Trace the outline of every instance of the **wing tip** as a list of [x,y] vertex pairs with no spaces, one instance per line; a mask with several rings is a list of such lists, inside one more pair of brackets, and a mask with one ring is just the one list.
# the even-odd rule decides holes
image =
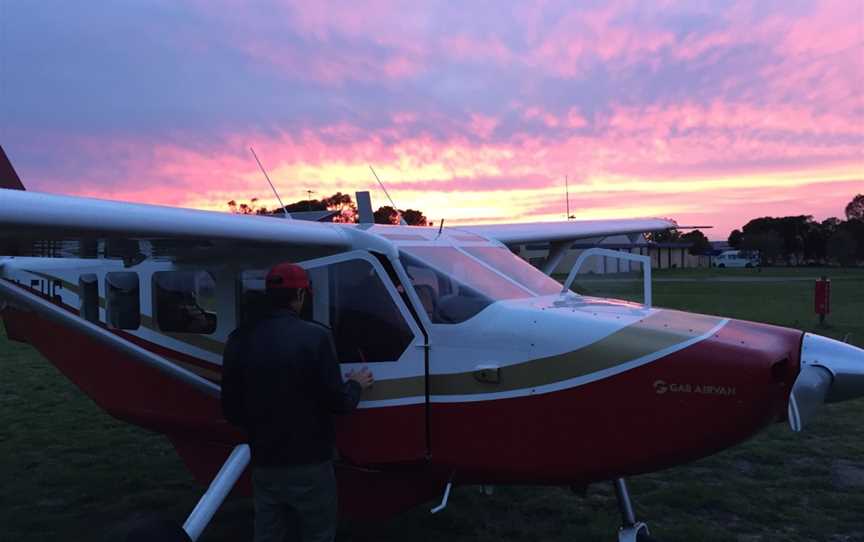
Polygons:
[[1,144],[0,147],[0,188],[18,190],[26,190],[24,186],[5,152]]

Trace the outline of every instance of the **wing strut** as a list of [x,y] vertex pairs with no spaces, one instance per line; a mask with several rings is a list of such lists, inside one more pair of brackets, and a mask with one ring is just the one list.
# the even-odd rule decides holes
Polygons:
[[250,462],[251,458],[251,452],[248,444],[238,444],[233,450],[213,480],[205,493],[201,498],[183,525],[183,529],[192,541],[197,541],[208,524]]

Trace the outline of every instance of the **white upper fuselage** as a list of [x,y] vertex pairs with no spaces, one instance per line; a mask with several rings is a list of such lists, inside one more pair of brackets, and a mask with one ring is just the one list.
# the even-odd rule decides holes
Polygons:
[[[339,304],[372,312],[362,332],[377,335],[377,341],[389,341],[388,328],[377,328],[369,322],[400,318],[396,325],[405,332],[404,347],[388,359],[369,358],[359,346],[356,356],[350,348],[340,349],[343,366],[367,365],[374,371],[378,385],[361,406],[372,407],[425,402],[425,389],[416,383],[428,372],[431,379],[430,402],[485,400],[550,392],[604,378],[655,359],[695,342],[716,326],[712,325],[670,344],[668,348],[627,354],[587,372],[560,371],[519,386],[495,384],[466,385],[463,377],[485,369],[493,372],[534,362],[531,374],[543,373],[544,360],[561,358],[569,353],[581,351],[660,312],[638,304],[561,294],[552,280],[511,254],[503,244],[457,229],[348,225],[339,227],[351,241],[351,250],[300,262],[309,270],[314,287],[312,317],[334,328],[337,342],[341,341]],[[0,276],[45,294],[74,310],[82,308],[82,277],[96,278],[99,295],[99,322],[111,322],[107,290],[112,275],[136,273],[141,323],[121,332],[205,363],[193,370],[216,380],[226,337],[240,324],[240,306],[245,289],[261,288],[260,275],[272,264],[289,258],[276,249],[261,251],[256,258],[178,261],[149,257],[147,243],[141,243],[142,261],[95,258],[8,258],[1,261]],[[208,333],[164,332],[159,326],[155,276],[173,271],[205,272],[213,279],[212,298],[207,309],[217,317],[215,327]],[[468,302],[478,304],[454,321],[446,321],[445,306]],[[489,252],[507,263],[507,271],[470,255]],[[347,278],[356,281],[343,288],[337,282],[347,269],[364,269]],[[396,308],[382,316],[373,313],[384,305]],[[440,271],[447,283],[429,277]],[[364,292],[380,298],[363,301]],[[439,252],[446,256],[443,264],[435,260]],[[360,297],[360,301],[346,301],[346,296]]]

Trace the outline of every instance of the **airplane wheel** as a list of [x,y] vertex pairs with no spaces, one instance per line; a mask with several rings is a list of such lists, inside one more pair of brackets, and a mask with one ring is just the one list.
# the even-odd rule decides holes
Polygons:
[[168,520],[158,520],[141,525],[132,529],[127,535],[125,542],[192,542],[192,540],[179,524]]

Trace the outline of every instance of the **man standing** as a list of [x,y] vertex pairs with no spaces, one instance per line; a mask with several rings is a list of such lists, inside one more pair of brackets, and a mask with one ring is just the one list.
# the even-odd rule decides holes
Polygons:
[[307,295],[311,295],[308,275],[302,267],[289,263],[281,263],[272,268],[266,278],[266,292],[271,309],[263,318],[240,327],[232,333],[226,345],[223,361],[222,407],[225,418],[248,432],[252,455],[252,475],[255,497],[255,542],[281,542],[298,538],[304,542],[331,542],[335,537],[337,518],[337,495],[332,460],[335,450],[335,439],[332,413],[347,414],[358,404],[362,391],[372,385],[374,376],[365,368],[347,375],[347,382],[343,382],[330,331],[324,326],[301,319],[300,314]]

